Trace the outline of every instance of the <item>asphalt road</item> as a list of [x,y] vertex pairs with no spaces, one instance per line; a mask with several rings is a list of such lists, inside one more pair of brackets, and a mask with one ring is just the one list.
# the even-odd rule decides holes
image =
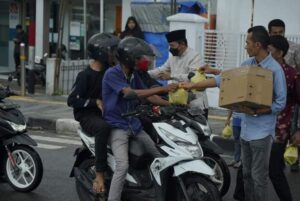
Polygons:
[[[44,166],[44,176],[40,185],[35,191],[27,194],[15,192],[7,183],[0,183],[0,201],[79,201],[75,190],[74,179],[68,177],[74,161],[73,152],[81,144],[78,138],[73,136],[55,135],[47,131],[36,131],[31,133],[33,138],[39,143],[39,147],[36,149],[42,158]],[[287,167],[287,175],[291,188],[294,199],[294,201],[300,201],[300,196],[299,188],[300,184],[300,173],[291,173]],[[230,168],[232,179],[231,187],[228,193],[224,196],[223,201],[233,201],[232,195],[235,185],[235,181],[236,169]],[[226,160],[231,160],[231,150],[228,144],[220,142],[222,146],[226,148],[226,155],[224,156]],[[269,189],[268,192],[272,201],[279,201],[279,200],[274,192],[272,185],[269,185]]]

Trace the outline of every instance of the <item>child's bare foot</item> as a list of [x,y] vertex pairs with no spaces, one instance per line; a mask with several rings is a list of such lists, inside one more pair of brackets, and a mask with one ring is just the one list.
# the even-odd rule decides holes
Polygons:
[[96,172],[96,177],[93,182],[93,189],[95,193],[101,193],[105,192],[105,184],[104,173],[102,172]]

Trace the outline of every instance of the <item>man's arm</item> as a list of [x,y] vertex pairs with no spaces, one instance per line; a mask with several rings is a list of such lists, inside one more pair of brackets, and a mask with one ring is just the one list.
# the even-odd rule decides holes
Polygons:
[[170,91],[176,90],[178,86],[178,84],[173,83],[166,86],[159,87],[155,87],[150,89],[133,89],[129,87],[123,88],[122,92],[125,98],[128,97],[136,96],[138,98],[145,98],[154,95],[158,94],[167,93]]
[[273,75],[274,80],[273,83],[274,83],[273,90],[273,99],[271,109],[272,113],[277,114],[282,111],[285,107],[286,103],[287,90],[286,89],[286,81],[283,70],[280,67],[280,69],[274,72]]
[[199,68],[199,70],[203,71],[205,74],[212,74],[217,75],[221,74],[221,70],[219,69],[209,67],[207,64],[204,66]]
[[166,100],[157,95],[154,95],[147,98],[147,100],[151,103],[158,106],[168,106],[170,105],[169,101]]
[[149,70],[148,72],[151,77],[155,79],[160,79],[160,74],[164,72],[170,73],[171,69],[170,71],[171,67],[170,66],[170,59],[172,58],[169,58],[163,65],[159,67],[152,70]]
[[211,78],[200,82],[194,83],[187,82],[183,83],[179,83],[181,84],[179,86],[187,90],[191,90],[194,89],[199,90],[203,90],[207,88],[217,87],[218,86],[217,81],[215,78]]

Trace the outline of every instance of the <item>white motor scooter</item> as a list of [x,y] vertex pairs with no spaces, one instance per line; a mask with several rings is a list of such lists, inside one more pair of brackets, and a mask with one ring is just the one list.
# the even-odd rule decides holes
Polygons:
[[[122,195],[122,200],[157,201],[164,201],[168,200],[181,201],[198,201],[202,200],[217,201],[221,200],[220,194],[217,188],[209,178],[215,174],[214,170],[210,167],[202,160],[203,152],[197,136],[193,130],[187,126],[185,122],[181,120],[170,124],[165,122],[153,123],[154,128],[161,140],[161,144],[157,147],[163,153],[165,157],[152,159],[149,154],[145,152],[144,147],[132,138],[130,141],[129,152],[129,159],[130,165]],[[75,176],[77,193],[81,201],[95,200],[95,195],[92,189],[92,182],[95,176],[94,158],[95,154],[94,143],[94,137],[89,136],[81,130],[77,130],[84,146],[76,150],[75,154],[77,157],[70,176]],[[111,177],[115,169],[115,161],[110,149],[108,150],[108,160],[109,170],[106,174],[106,189],[109,189]],[[148,108],[137,108],[137,111],[122,115],[125,117],[130,116],[153,115],[153,111]]]

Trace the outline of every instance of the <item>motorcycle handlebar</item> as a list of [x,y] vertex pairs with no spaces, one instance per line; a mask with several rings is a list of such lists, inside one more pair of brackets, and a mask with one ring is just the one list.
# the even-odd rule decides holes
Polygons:
[[159,108],[159,110],[158,112],[156,107],[155,109],[150,105],[141,105],[137,107],[136,110],[130,112],[124,113],[121,114],[122,117],[137,116],[144,116],[142,115],[149,116],[158,116],[156,115],[163,116],[172,116],[176,114],[178,112],[186,111],[187,109],[186,107],[180,106],[174,106],[176,105],[170,106],[164,106]]
[[140,113],[137,111],[131,111],[133,112],[122,113],[121,116],[124,117],[134,116]]

